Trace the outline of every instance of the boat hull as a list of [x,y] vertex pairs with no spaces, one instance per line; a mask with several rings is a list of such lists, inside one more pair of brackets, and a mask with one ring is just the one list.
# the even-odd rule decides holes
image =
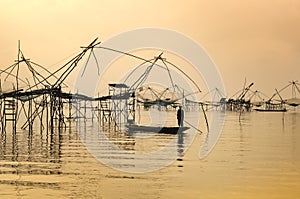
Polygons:
[[285,112],[288,110],[286,109],[253,109],[260,112]]
[[188,127],[159,127],[149,126],[131,125],[127,125],[126,127],[128,128],[128,132],[137,132],[135,131],[148,132],[160,133],[171,134],[177,134],[178,132],[182,132],[190,128]]

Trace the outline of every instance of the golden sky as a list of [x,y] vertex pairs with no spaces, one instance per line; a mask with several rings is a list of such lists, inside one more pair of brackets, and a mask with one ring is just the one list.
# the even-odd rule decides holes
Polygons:
[[60,60],[79,51],[79,47],[87,44],[97,37],[102,41],[122,32],[143,27],[157,27],[175,30],[192,38],[205,48],[218,67],[222,76],[229,96],[242,87],[246,77],[249,83],[255,81],[255,88],[270,95],[274,92],[274,88],[280,88],[284,86],[291,80],[300,80],[300,0],[266,0],[262,1],[256,0],[247,1],[233,0],[209,0],[205,1],[197,0],[187,0],[183,1],[175,0],[154,0],[150,1],[134,0],[119,1],[107,0],[0,0],[0,25],[1,29],[0,46],[0,65],[2,69],[12,64],[17,57],[17,42],[21,39],[21,47],[26,56],[42,65],[51,67]]

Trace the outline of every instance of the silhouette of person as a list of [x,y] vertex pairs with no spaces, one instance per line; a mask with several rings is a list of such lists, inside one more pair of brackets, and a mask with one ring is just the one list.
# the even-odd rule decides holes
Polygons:
[[177,119],[179,128],[181,126],[183,126],[184,114],[184,109],[183,111],[182,106],[179,106],[179,108],[177,112]]

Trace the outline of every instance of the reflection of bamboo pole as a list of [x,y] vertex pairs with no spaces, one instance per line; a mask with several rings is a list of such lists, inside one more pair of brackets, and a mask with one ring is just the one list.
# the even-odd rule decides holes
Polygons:
[[[96,101],[97,106],[95,107],[97,107],[96,110],[97,119],[98,123],[98,128],[100,124],[101,126],[100,120],[101,122],[101,118],[99,117],[101,117],[100,113],[101,115],[100,108],[100,101]],[[99,91],[97,96],[98,96],[99,99]]]
[[94,122],[94,106],[92,105],[94,105],[92,101],[89,101],[90,105],[91,114],[92,120],[92,125]]
[[54,123],[53,122],[54,118],[54,114],[53,107],[54,103],[53,105],[54,101],[53,103],[54,99],[53,94],[50,94],[50,133],[52,136],[53,132],[53,127]]
[[88,101],[84,100],[84,119],[87,120],[87,102]]
[[43,97],[41,102],[39,103],[41,103],[40,106],[42,106],[42,109],[40,113],[41,114],[40,117],[40,133],[42,134],[44,128],[43,123],[44,110],[45,106],[44,104],[45,102],[45,94],[43,94]]
[[15,133],[17,128],[17,124],[18,110],[18,100],[14,100],[14,102],[15,108],[13,117],[14,117],[13,121],[14,123],[14,127],[13,128]]
[[45,99],[46,111],[46,131],[47,137],[48,139],[49,127],[49,112],[48,101],[48,97],[47,95]]
[[[4,131],[3,126],[3,114],[2,109],[3,99],[0,99],[0,112],[1,126],[1,131],[3,132]],[[0,86],[1,84],[1,79],[0,81]]]
[[69,105],[68,103],[69,107],[69,120],[71,120],[72,114],[71,116],[72,106],[72,100],[70,97],[69,101]]
[[29,128],[29,132],[33,131],[32,130],[32,122],[33,118],[31,117],[33,117],[32,112],[32,99],[29,100],[28,114],[28,118],[27,119]]
[[57,109],[58,107],[58,117],[59,123],[58,128],[60,129],[62,127],[63,123],[63,106],[62,97],[60,96],[61,94],[61,90],[59,90],[59,96],[56,98],[58,98],[58,102],[57,107],[58,105]]

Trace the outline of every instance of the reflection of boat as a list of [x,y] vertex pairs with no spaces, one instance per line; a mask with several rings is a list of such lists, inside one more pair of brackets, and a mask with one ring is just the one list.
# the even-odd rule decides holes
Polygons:
[[173,134],[178,134],[176,133],[184,131],[190,128],[188,127],[167,127],[149,126],[133,125],[135,124],[131,125],[126,125],[126,128],[127,126],[129,132],[139,131],[154,132],[160,133]]

